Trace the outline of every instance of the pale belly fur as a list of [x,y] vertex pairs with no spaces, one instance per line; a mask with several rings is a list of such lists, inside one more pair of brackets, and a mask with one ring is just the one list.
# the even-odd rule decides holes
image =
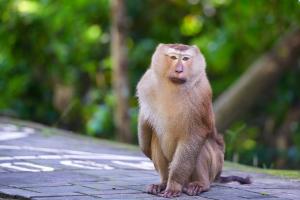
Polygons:
[[186,117],[185,118],[186,112],[184,110],[171,101],[168,103],[163,103],[157,104],[160,106],[154,107],[149,104],[145,103],[141,105],[141,108],[145,114],[145,116],[148,121],[154,129],[154,133],[157,137],[160,143],[163,152],[167,160],[171,161],[177,145],[178,136],[182,134],[183,132],[188,131],[182,127],[186,127],[185,121]]

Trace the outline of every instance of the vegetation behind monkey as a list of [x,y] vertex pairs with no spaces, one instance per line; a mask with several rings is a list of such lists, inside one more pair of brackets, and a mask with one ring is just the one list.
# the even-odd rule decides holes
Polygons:
[[139,145],[146,156],[152,160],[156,169],[160,175],[161,181],[159,184],[153,184],[148,187],[147,192],[153,194],[159,194],[165,197],[174,197],[178,196],[183,192],[189,195],[197,195],[209,189],[212,181],[224,182],[237,181],[242,184],[250,182],[249,178],[243,178],[235,176],[225,177],[220,177],[224,160],[224,152],[225,146],[222,136],[218,134],[216,130],[212,105],[212,91],[205,71],[206,65],[205,60],[198,47],[179,44],[159,44],[152,57],[151,65],[139,82],[137,88],[137,93],[140,109],[139,113],[138,128]]

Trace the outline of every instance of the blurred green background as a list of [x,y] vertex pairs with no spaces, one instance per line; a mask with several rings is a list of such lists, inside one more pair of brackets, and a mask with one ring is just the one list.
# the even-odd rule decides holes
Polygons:
[[[116,100],[112,86],[113,74],[110,49],[111,37],[111,12],[109,0],[0,0],[0,115],[29,120],[67,129],[97,137],[116,139],[115,126],[113,120]],[[273,46],[275,42],[291,28],[300,25],[300,2],[296,0],[250,0],[237,1],[231,0],[127,0],[126,5],[128,30],[126,40],[128,51],[128,77],[130,90],[129,111],[132,135],[136,136],[137,115],[138,111],[135,87],[138,81],[149,65],[151,56],[158,43],[178,43],[195,44],[201,49],[207,60],[207,72],[216,98],[240,77],[251,64]],[[228,129],[225,135],[227,146],[226,159],[246,164],[269,168],[300,168],[300,120],[293,121],[288,124],[292,131],[287,139],[288,147],[283,151],[279,150],[273,140],[286,120],[290,109],[299,104],[300,96],[300,67],[299,63],[283,75],[270,94],[271,98],[266,100],[262,98],[248,114],[236,120]],[[136,138],[133,142],[138,143]]]

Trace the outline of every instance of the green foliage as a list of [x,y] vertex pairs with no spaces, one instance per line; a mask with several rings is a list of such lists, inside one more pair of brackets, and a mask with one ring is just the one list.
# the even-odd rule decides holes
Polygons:
[[[99,66],[99,57],[108,57],[108,50],[109,45],[107,40],[108,28],[108,12],[109,8],[108,1],[85,1],[81,0],[71,1],[37,1],[17,0],[15,1],[1,1],[0,7],[1,23],[5,25],[0,27],[0,39],[1,45],[0,58],[0,67],[1,71],[0,78],[0,89],[3,97],[0,101],[0,108],[3,112],[10,113],[19,117],[45,122],[50,124],[56,122],[59,116],[59,112],[54,108],[53,99],[56,84],[68,85],[75,88],[74,98],[78,98],[82,101],[81,95],[85,93],[87,88],[92,90],[98,87],[95,73],[105,67]],[[75,17],[82,12],[79,18]],[[98,24],[102,21],[103,25]]]
[[[115,98],[112,94],[111,81],[112,66],[109,47],[110,43],[110,17],[109,0],[62,0],[58,1],[42,0],[0,0],[0,113],[59,126],[83,132],[95,136],[114,138],[113,114]],[[129,29],[127,43],[129,50],[129,76],[131,95],[129,112],[132,119],[132,132],[136,135],[137,111],[137,103],[134,95],[137,82],[150,63],[151,55],[158,43],[185,43],[198,45],[206,57],[208,74],[211,81],[215,98],[219,95],[243,73],[250,64],[273,45],[288,29],[300,24],[300,4],[298,0],[282,1],[266,0],[242,1],[222,0],[205,1],[195,0],[169,0],[165,1],[153,0],[127,0],[127,5]],[[275,122],[274,134],[285,118],[289,108],[299,102],[300,96],[299,70],[294,70],[283,77],[278,88],[272,92],[272,99],[259,105],[244,118],[233,124],[226,137],[227,145],[227,158],[232,159],[233,155],[238,155],[241,162],[251,164],[257,159],[260,166],[272,167],[274,159],[279,156],[275,147],[264,138],[266,122],[269,118]],[[295,123],[292,135],[292,141],[286,153],[292,168],[300,163],[299,158],[300,146],[299,142],[300,132],[299,123]]]
[[[253,127],[247,127],[245,123],[237,122],[236,122],[232,128],[226,133],[225,141],[227,146],[226,153],[226,157],[235,161],[237,161],[241,157],[242,161],[251,164],[253,163],[255,158],[257,147],[260,144],[257,144],[258,132],[257,128]],[[235,158],[234,157],[234,156],[239,156]]]
[[112,125],[112,114],[108,107],[106,105],[102,105],[94,109],[93,110],[93,114],[87,124],[87,132],[89,135],[96,136],[110,136],[109,133],[111,133],[113,128]]

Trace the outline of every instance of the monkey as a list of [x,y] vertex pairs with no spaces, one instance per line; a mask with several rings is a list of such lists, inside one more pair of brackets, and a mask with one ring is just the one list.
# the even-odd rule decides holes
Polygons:
[[156,49],[152,57],[150,66],[137,84],[137,89],[136,94],[139,104],[138,127],[138,139],[140,148],[145,155],[152,160],[155,168],[158,172],[161,180],[159,184],[152,184],[146,189],[149,194],[160,195],[167,198],[180,196],[183,192],[189,195],[196,195],[209,190],[211,183],[215,181],[222,183],[233,181],[237,181],[243,184],[250,183],[250,178],[233,177],[224,177],[220,176],[223,167],[225,146],[222,136],[216,131],[212,102],[212,90],[205,71],[206,65],[205,58],[198,47],[182,44],[159,44]]

